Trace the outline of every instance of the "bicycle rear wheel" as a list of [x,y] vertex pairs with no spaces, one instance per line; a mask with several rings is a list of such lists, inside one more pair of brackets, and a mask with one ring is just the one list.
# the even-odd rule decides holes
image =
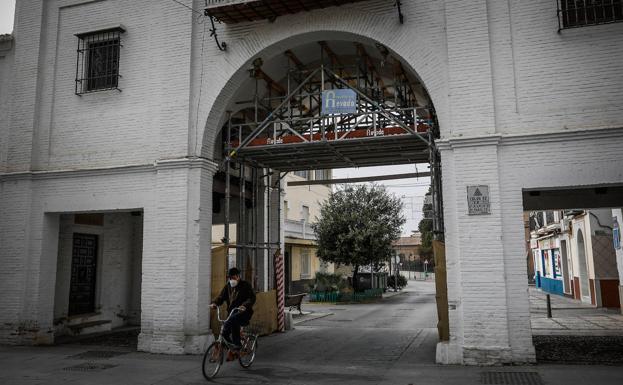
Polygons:
[[240,365],[244,368],[249,368],[253,363],[255,358],[258,345],[258,337],[255,335],[250,335],[243,340],[242,347],[240,351],[239,361]]
[[209,380],[215,377],[223,363],[224,349],[220,342],[213,342],[210,346],[206,351],[203,358],[202,369],[203,374],[205,378]]

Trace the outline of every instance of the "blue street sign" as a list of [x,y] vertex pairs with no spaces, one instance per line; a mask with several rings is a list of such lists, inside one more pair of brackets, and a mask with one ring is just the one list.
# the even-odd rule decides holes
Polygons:
[[357,112],[357,96],[354,90],[350,89],[335,89],[331,90],[325,90],[322,94],[322,115],[343,114],[353,114]]

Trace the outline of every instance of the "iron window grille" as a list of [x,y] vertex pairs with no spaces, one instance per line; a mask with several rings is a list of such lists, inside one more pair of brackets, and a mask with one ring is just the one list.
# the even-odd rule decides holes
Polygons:
[[121,34],[126,31],[121,27],[112,28],[85,33],[77,34],[78,40],[75,94],[80,95],[93,92],[109,90],[119,90],[119,79],[121,76],[119,72],[120,48],[122,47],[121,40]]
[[559,32],[564,29],[619,22],[623,21],[623,0],[557,0],[558,6],[557,15],[558,13]]

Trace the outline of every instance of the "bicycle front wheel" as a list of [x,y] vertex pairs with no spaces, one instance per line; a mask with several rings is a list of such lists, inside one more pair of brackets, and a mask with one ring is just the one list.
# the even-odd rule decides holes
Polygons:
[[206,379],[209,380],[215,377],[223,363],[224,349],[222,345],[218,342],[213,342],[206,351],[203,358],[202,369],[203,374]]
[[252,335],[244,339],[240,352],[239,361],[240,365],[244,368],[249,368],[253,363],[255,358],[258,345],[257,340],[258,340],[257,336]]

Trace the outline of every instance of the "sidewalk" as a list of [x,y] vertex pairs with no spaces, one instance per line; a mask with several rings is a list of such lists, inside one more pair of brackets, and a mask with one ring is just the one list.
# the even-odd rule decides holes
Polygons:
[[554,335],[575,336],[623,336],[623,315],[612,309],[596,308],[590,305],[568,298],[557,295],[550,295],[552,308],[552,318],[547,318],[546,293],[531,286],[529,292],[532,330],[534,335],[541,335],[550,336]]

